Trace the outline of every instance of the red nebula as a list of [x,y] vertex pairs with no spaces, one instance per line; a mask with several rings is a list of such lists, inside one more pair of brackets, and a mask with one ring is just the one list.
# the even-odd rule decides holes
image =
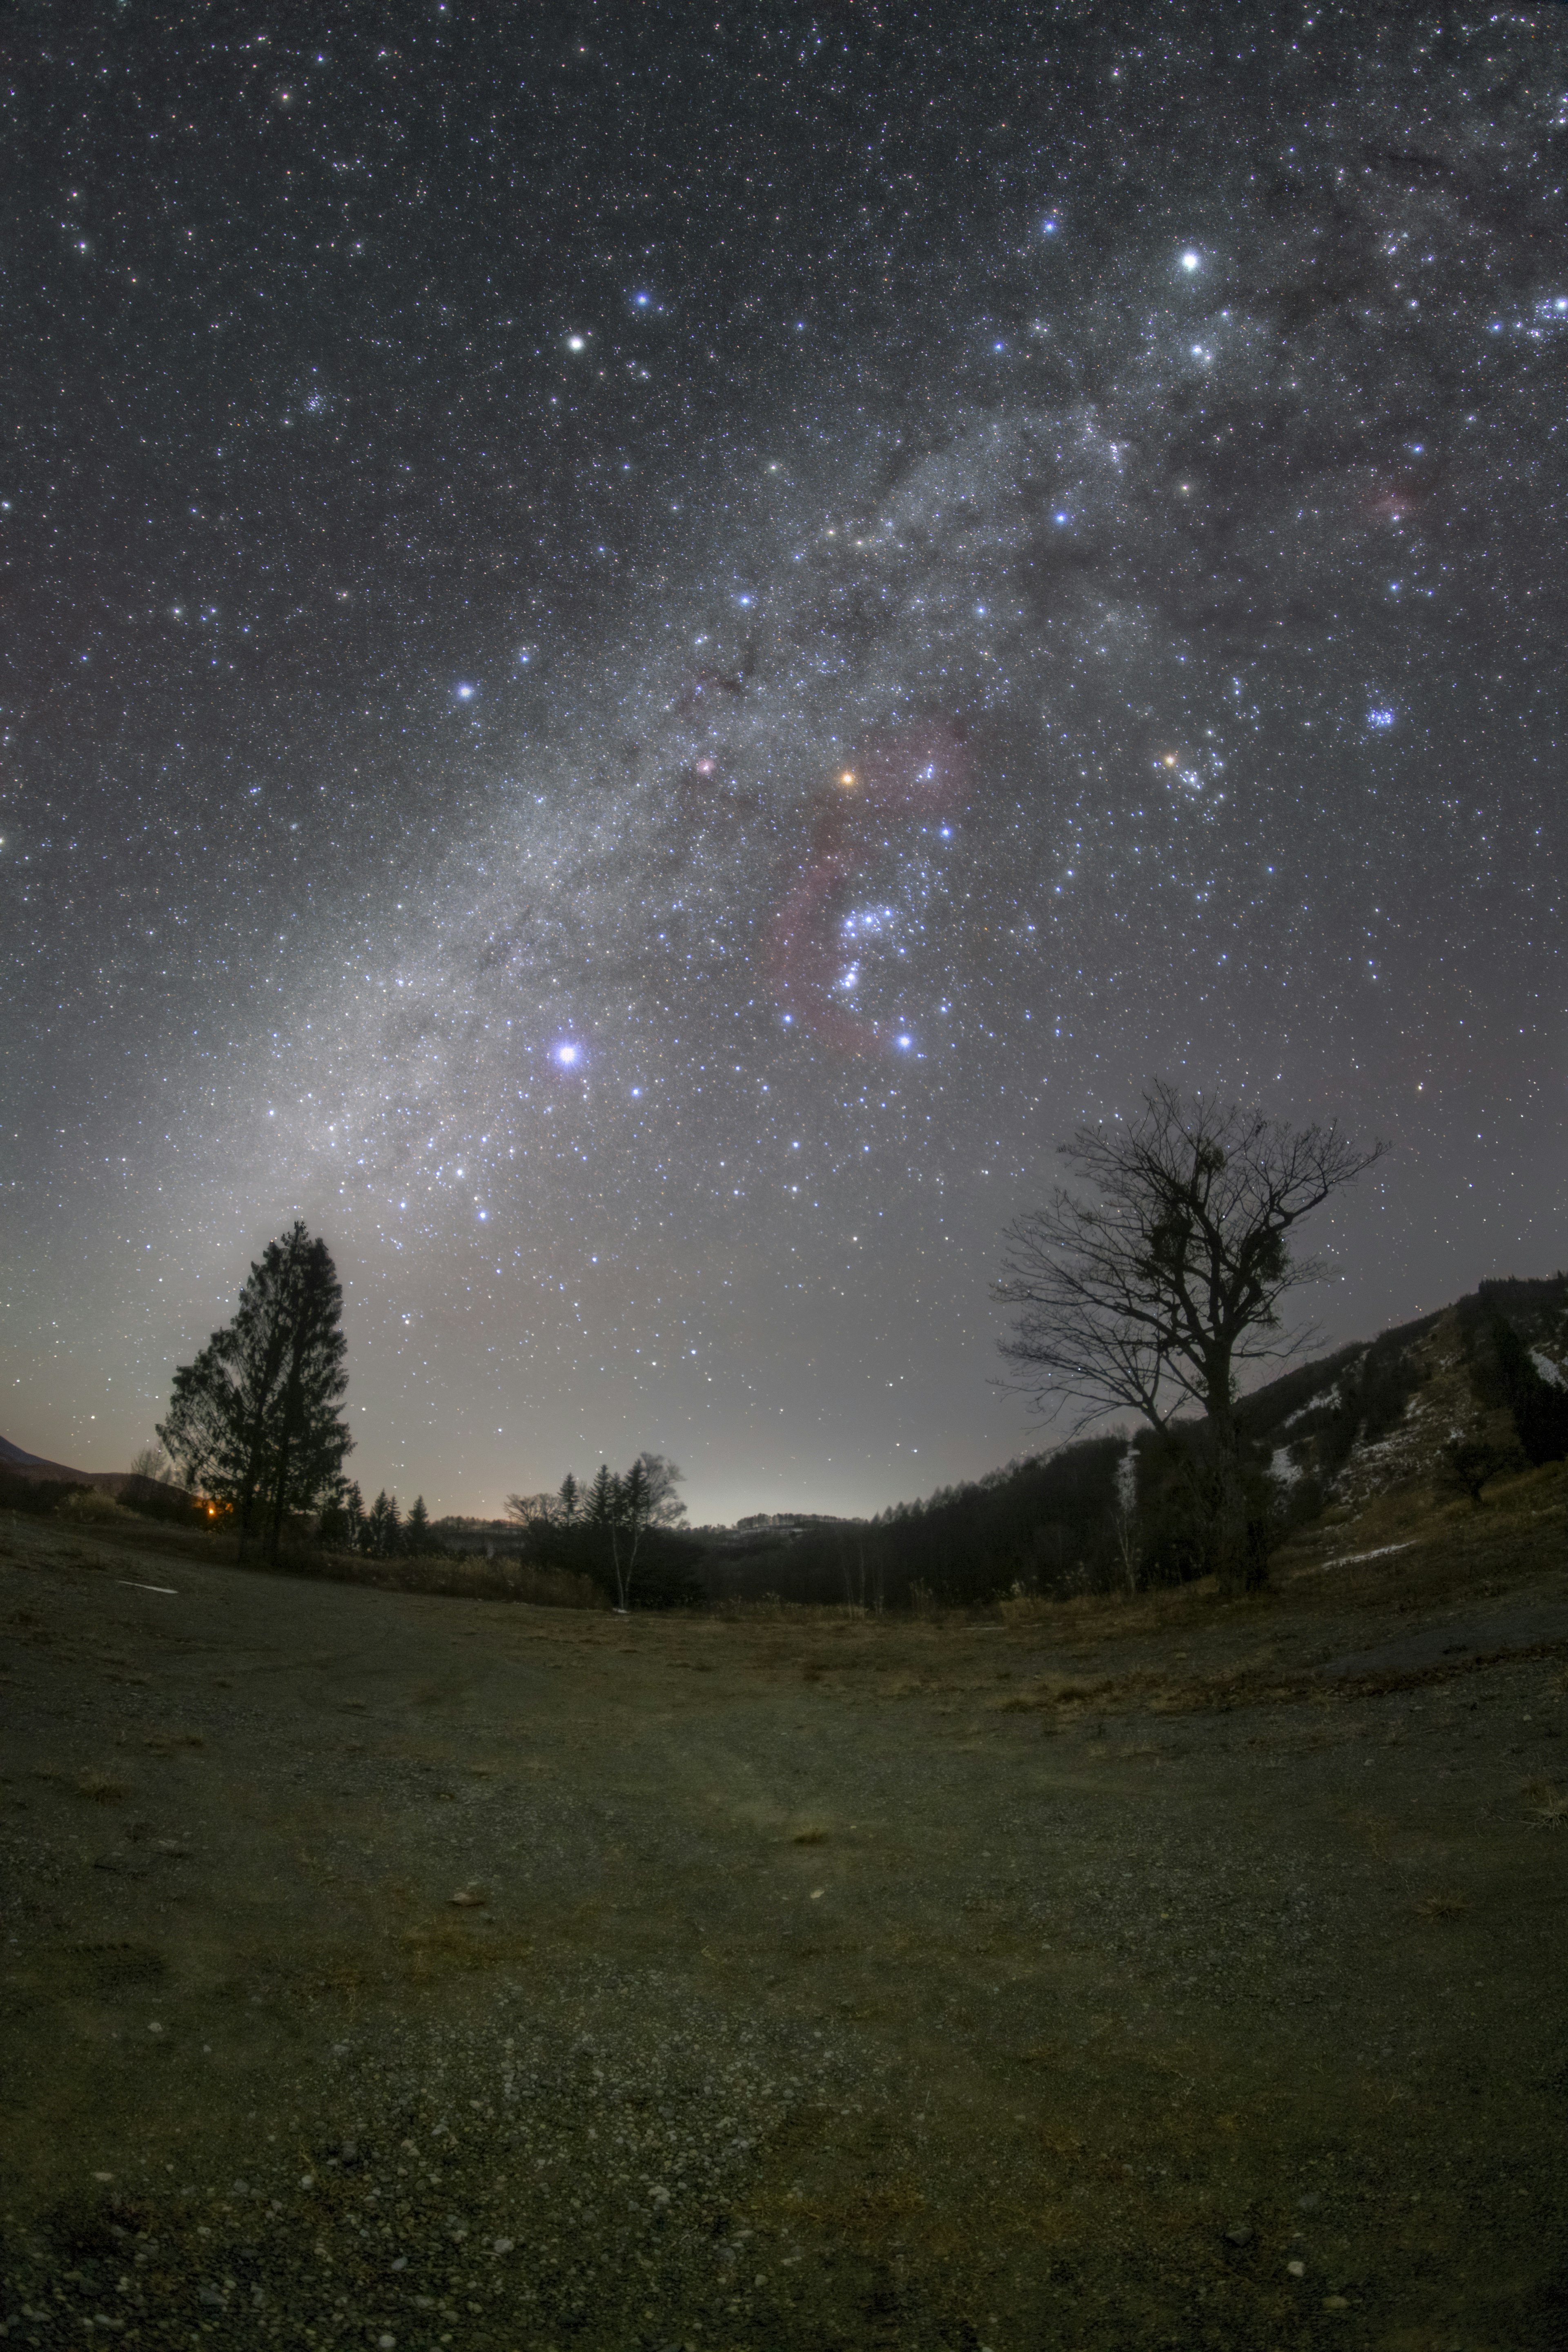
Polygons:
[[1363,512],[1375,520],[1396,526],[1415,516],[1430,502],[1435,488],[1434,478],[1426,477],[1409,477],[1367,490],[1361,502]]
[[944,721],[927,721],[875,739],[817,803],[807,857],[768,928],[768,969],[774,999],[781,1011],[829,1047],[847,1055],[885,1054],[892,1041],[878,1025],[834,1001],[833,992],[846,953],[837,919],[844,896],[858,876],[889,845],[882,819],[933,817],[955,809],[968,778],[967,750],[956,730]]

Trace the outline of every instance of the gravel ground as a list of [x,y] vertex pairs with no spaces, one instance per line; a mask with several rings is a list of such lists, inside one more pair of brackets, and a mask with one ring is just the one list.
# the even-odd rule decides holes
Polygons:
[[956,2347],[1375,2347],[1404,2352],[1558,2352],[1568,2344],[1568,1591],[1563,1499],[1550,1483],[1533,1517],[1445,1522],[1379,1559],[1284,1562],[1274,1595],[1226,1609],[1203,1592],[937,1623],[788,1616],[624,1621],[250,1575],[145,1529],[0,1523],[5,1703],[0,1739],[2,2330],[10,2342],[515,2352],[688,2346],[695,2352]]

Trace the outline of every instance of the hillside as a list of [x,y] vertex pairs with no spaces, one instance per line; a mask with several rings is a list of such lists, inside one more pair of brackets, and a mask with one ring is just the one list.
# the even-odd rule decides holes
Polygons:
[[[1245,1397],[1237,1412],[1249,1475],[1268,1484],[1275,1546],[1312,1546],[1378,1507],[1383,1520],[1447,1506],[1444,1450],[1455,1442],[1487,1449],[1493,1476],[1568,1455],[1568,1276],[1540,1281],[1489,1281],[1447,1307],[1296,1365]],[[714,1596],[879,1605],[984,1602],[1014,1591],[1063,1598],[1089,1591],[1176,1584],[1203,1570],[1179,1493],[1184,1454],[1202,1428],[1194,1420],[1163,1441],[1152,1433],[1091,1435],[882,1514],[874,1521],[778,1532],[763,1528],[712,1544],[703,1572]]]
[[[1163,1439],[1149,1432],[1089,1435],[863,1520],[758,1513],[730,1528],[700,1528],[652,1538],[643,1581],[643,1603],[779,1600],[866,1608],[984,1604],[1010,1595],[1066,1599],[1081,1592],[1178,1585],[1205,1572],[1202,1547],[1183,1500],[1183,1465],[1202,1428],[1194,1420]],[[1482,1487],[1516,1471],[1568,1457],[1568,1275],[1545,1279],[1489,1281],[1447,1307],[1294,1366],[1243,1398],[1237,1414],[1249,1475],[1268,1496],[1272,1549],[1313,1553],[1363,1520],[1381,1530],[1452,1505],[1456,1490],[1444,1456],[1458,1444],[1480,1461]],[[146,1506],[183,1500],[178,1490],[126,1472],[83,1472],[35,1456],[0,1438],[0,1498],[25,1507],[18,1480],[56,1496],[74,1486]],[[511,1521],[445,1517],[430,1531],[443,1552],[584,1571],[584,1560],[553,1557],[561,1539],[528,1536]],[[355,1573],[346,1556],[327,1572]]]
[[0,1486],[15,1481],[68,1488],[94,1488],[118,1499],[128,1496],[139,1499],[179,1495],[180,1490],[132,1471],[84,1471],[35,1455],[0,1437]]

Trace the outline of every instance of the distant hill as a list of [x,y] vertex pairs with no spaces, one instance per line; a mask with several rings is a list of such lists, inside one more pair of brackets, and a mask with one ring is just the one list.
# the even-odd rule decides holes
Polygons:
[[[710,1548],[700,1571],[711,1595],[879,1605],[922,1598],[967,1603],[1017,1591],[1063,1594],[1137,1580],[1167,1583],[1196,1571],[1172,1465],[1201,1426],[1191,1420],[1166,1444],[1152,1433],[1089,1435],[858,1524],[769,1526],[752,1521]],[[1490,1280],[1454,1305],[1293,1367],[1242,1399],[1237,1412],[1248,1467],[1271,1478],[1281,1530],[1306,1528],[1331,1508],[1354,1511],[1398,1486],[1437,1486],[1446,1445],[1466,1438],[1537,1461],[1568,1454],[1568,1275],[1536,1281]],[[1521,1381],[1537,1385],[1532,1429],[1520,1421]]]
[[143,1499],[181,1491],[164,1483],[130,1472],[87,1472],[36,1456],[0,1438],[0,1477],[94,1487],[118,1499],[128,1493]]

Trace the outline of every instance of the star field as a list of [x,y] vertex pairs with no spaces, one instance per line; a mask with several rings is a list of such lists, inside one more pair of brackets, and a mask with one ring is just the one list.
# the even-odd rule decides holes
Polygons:
[[1397,1150],[1323,1233],[1339,1276],[1319,1312],[1342,1336],[1563,1255],[1563,499],[1568,360],[1568,16],[1554,7],[1466,17],[1286,9],[741,16],[393,6],[300,33],[297,11],[217,22],[196,9],[22,36],[4,102],[16,226],[5,292],[13,425],[0,462],[4,1165],[0,1430],[35,1453],[121,1467],[266,1239],[299,1213],[327,1234],[346,1285],[356,1475],[463,1510],[653,1446],[683,1464],[694,1518],[782,1506],[862,1511],[988,1467],[1035,1440],[993,1386],[998,1233],[1050,1181],[1050,1146],[1081,1118],[1126,1111],[1151,1073],[1391,1137]]

